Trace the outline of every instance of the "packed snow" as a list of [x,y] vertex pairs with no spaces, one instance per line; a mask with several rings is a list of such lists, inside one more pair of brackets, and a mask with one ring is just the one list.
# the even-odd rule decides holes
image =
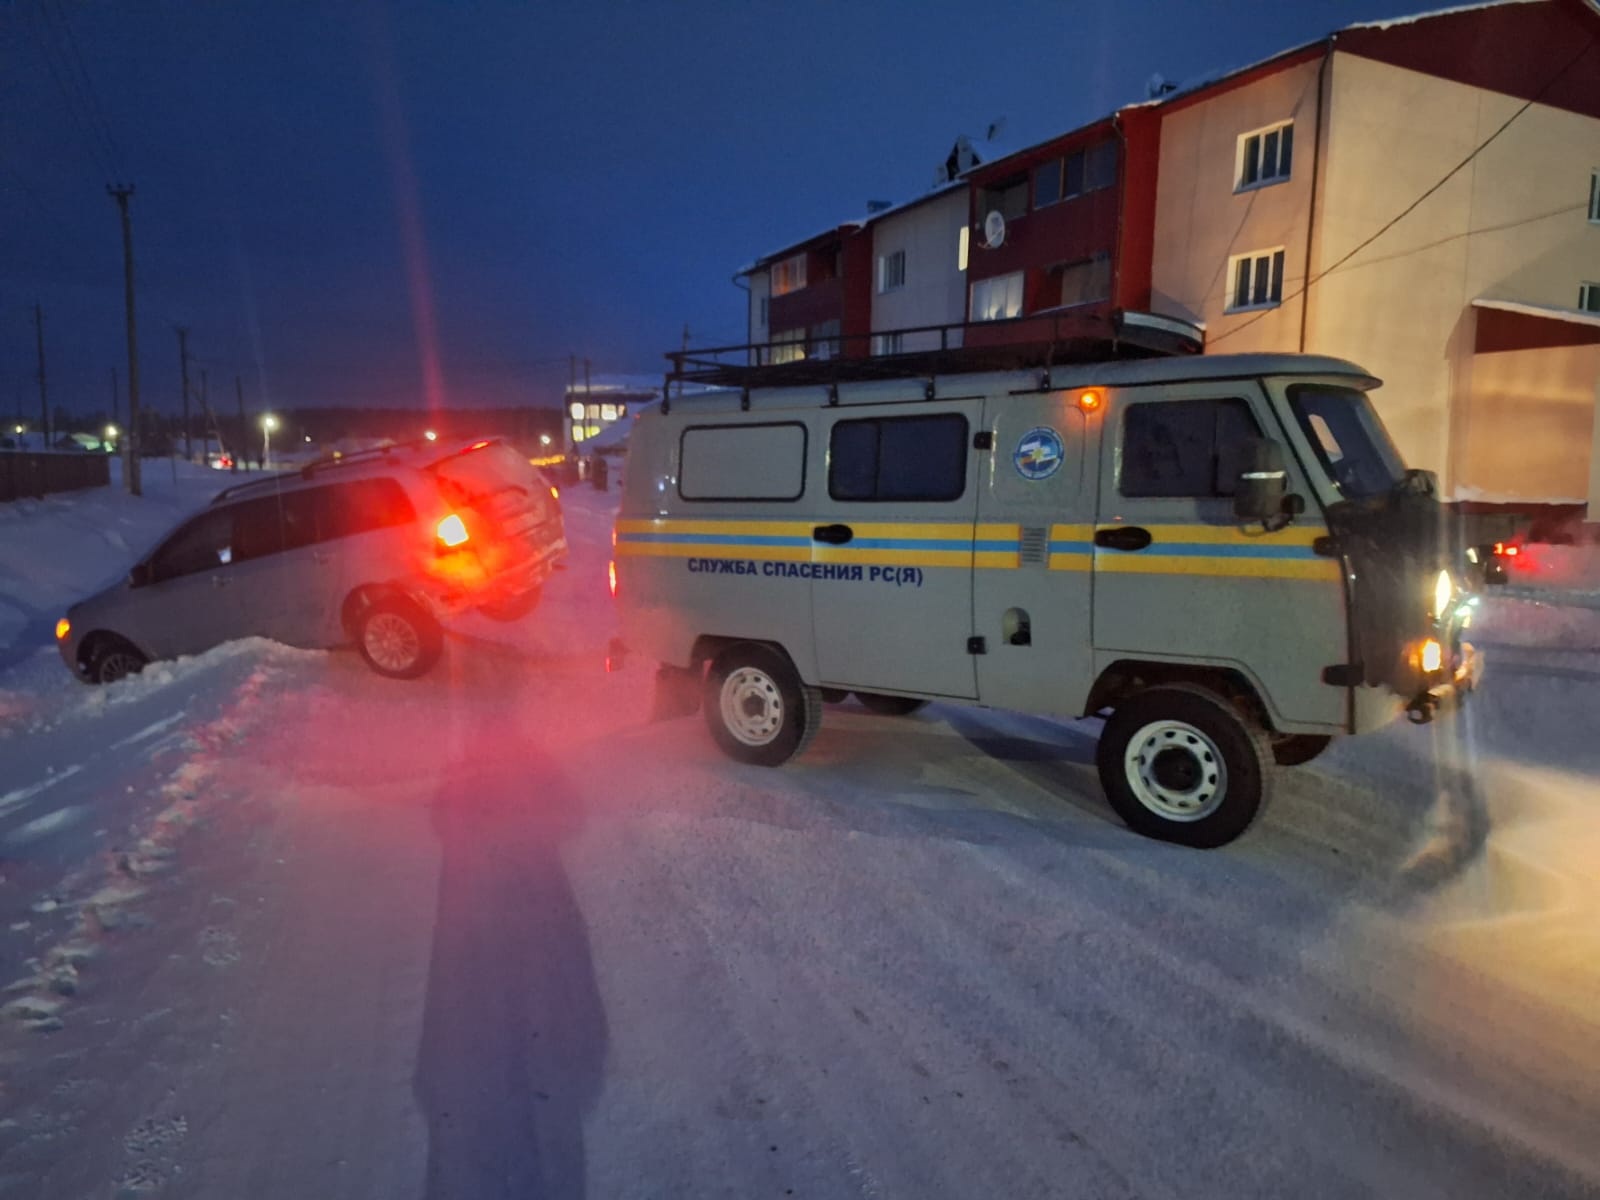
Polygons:
[[1244,840],[1217,852],[1189,851],[1136,838],[1106,808],[1091,765],[1098,725],[937,704],[908,719],[832,705],[812,750],[780,771],[735,765],[717,754],[697,717],[652,721],[650,663],[606,664],[613,623],[604,577],[614,496],[564,490],[573,561],[523,623],[460,622],[434,675],[410,684],[377,678],[351,652],[309,653],[248,639],[99,690],[75,682],[56,657],[49,628],[65,604],[117,575],[164,529],[226,479],[147,475],[145,501],[101,489],[0,512],[0,1197],[986,1196],[1143,1197],[1590,1196],[1600,1185],[1600,738],[1600,612],[1528,576],[1485,603],[1475,632],[1490,660],[1484,691],[1452,720],[1348,741],[1282,779],[1274,809]]

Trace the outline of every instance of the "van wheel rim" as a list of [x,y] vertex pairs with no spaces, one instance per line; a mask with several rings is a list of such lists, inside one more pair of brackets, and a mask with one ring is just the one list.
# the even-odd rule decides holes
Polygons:
[[125,651],[113,651],[104,656],[101,661],[99,671],[100,682],[105,683],[117,682],[139,671],[142,665],[137,657]]
[[1179,721],[1156,721],[1141,727],[1129,741],[1124,757],[1125,777],[1133,794],[1145,808],[1164,819],[1182,822],[1195,822],[1214,813],[1226,797],[1228,777],[1222,753],[1212,738],[1195,726]]
[[729,674],[723,682],[720,695],[720,708],[723,724],[738,741],[752,747],[766,746],[776,738],[784,723],[784,705],[781,692],[774,680],[764,672],[751,667],[740,667]]
[[421,652],[421,640],[413,624],[397,614],[384,612],[376,615],[367,621],[363,634],[363,644],[369,656],[379,667],[391,671],[404,671],[413,666]]

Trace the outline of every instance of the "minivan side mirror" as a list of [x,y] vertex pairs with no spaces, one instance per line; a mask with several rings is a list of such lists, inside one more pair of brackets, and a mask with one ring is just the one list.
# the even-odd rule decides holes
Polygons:
[[151,582],[152,574],[151,564],[146,561],[135,564],[129,572],[128,581],[131,587],[137,588],[145,586]]
[[1251,438],[1246,441],[1242,457],[1243,468],[1236,482],[1234,497],[1234,515],[1241,523],[1255,521],[1267,522],[1284,514],[1284,502],[1287,492],[1286,456],[1282,444],[1269,439]]

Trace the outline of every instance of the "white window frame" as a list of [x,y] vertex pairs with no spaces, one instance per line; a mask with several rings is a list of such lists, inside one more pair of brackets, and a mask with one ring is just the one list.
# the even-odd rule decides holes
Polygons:
[[1580,284],[1578,304],[1578,311],[1589,313],[1600,313],[1600,282],[1585,281]]
[[[1224,311],[1229,314],[1265,310],[1278,307],[1282,304],[1283,292],[1286,275],[1286,248],[1282,246],[1255,250],[1230,256],[1227,265],[1225,302]],[[1243,261],[1250,261],[1252,274],[1252,297],[1255,291],[1254,281],[1259,275],[1259,263],[1263,260],[1267,263],[1269,300],[1237,304],[1237,267]],[[1271,298],[1274,258],[1283,258],[1283,264],[1279,269],[1277,298]]]
[[772,265],[769,292],[771,296],[783,296],[803,289],[807,286],[806,277],[806,254],[802,252],[788,257]]
[[877,292],[881,294],[901,289],[905,286],[906,274],[906,250],[901,248],[879,256],[877,264]]
[[[1295,122],[1291,119],[1242,133],[1237,139],[1234,169],[1234,192],[1250,191],[1283,183],[1292,179],[1293,164],[1292,133]],[[1272,165],[1274,173],[1269,176],[1264,173],[1266,164],[1258,160],[1264,152],[1266,136],[1275,132],[1280,134],[1278,145],[1278,161]],[[1283,155],[1283,140],[1281,134],[1286,129],[1291,131],[1291,150],[1288,170],[1280,171]],[[1245,182],[1247,161],[1252,156],[1257,158],[1257,179]],[[1252,153],[1249,147],[1251,139],[1256,139],[1256,150]]]
[[873,355],[896,355],[904,352],[904,334],[900,330],[875,335]]
[[[973,282],[969,288],[969,320],[973,322],[983,322],[995,320],[1013,319],[1022,316],[1024,272],[1018,271]],[[984,307],[988,308],[990,301],[989,293],[998,288],[1005,288],[1005,294],[1001,299],[1004,310],[997,315],[979,316],[979,296],[982,289]]]
[[1591,173],[1588,213],[1588,222],[1595,224],[1600,224],[1600,169],[1595,169]]

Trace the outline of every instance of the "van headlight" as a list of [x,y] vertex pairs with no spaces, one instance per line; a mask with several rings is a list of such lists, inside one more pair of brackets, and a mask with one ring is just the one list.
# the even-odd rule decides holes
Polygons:
[[1433,604],[1432,613],[1437,618],[1442,618],[1447,611],[1455,590],[1453,580],[1448,570],[1441,570],[1436,579],[1433,591]]

